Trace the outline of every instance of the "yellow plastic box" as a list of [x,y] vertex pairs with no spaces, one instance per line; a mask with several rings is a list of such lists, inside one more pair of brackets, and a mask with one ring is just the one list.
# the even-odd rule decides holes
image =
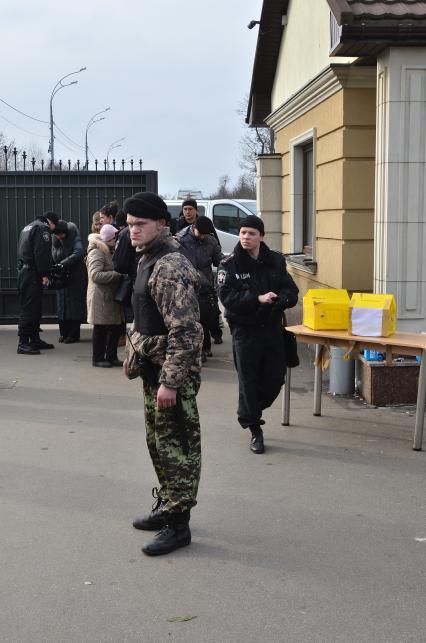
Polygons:
[[343,289],[310,289],[303,299],[303,324],[308,327],[314,330],[347,330],[349,325],[349,310],[350,300],[347,291]]
[[396,302],[394,296],[389,294],[353,293],[350,305],[350,319],[349,332],[354,335],[381,337],[386,337],[392,335],[396,330],[396,323],[397,311]]

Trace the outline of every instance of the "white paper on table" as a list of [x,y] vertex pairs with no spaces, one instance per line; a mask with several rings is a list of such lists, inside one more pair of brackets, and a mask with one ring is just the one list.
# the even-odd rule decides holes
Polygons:
[[379,308],[358,308],[354,307],[351,314],[352,324],[352,334],[366,336],[382,336],[382,329],[383,309]]

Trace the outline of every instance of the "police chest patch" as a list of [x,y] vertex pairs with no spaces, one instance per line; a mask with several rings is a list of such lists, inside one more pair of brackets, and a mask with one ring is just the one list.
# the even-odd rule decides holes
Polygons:
[[222,269],[222,270],[218,270],[217,281],[219,285],[223,285],[225,283],[226,277],[226,271]]
[[43,232],[42,236],[44,241],[46,242],[50,242],[51,240],[50,234],[46,231],[47,232]]

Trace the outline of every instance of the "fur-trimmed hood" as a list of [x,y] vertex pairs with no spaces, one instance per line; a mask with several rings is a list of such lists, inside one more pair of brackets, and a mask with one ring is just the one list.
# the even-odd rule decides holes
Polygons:
[[88,237],[88,243],[87,254],[94,249],[97,248],[105,254],[110,254],[111,250],[109,246],[103,241],[98,233],[91,233]]

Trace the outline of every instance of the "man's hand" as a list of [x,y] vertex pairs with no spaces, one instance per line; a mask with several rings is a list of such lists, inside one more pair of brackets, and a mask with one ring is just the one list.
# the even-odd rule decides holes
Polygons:
[[128,362],[126,358],[123,362],[123,372],[126,377],[128,377]]
[[49,277],[45,276],[43,277],[42,278],[42,284],[43,286],[47,286],[49,283]]
[[258,296],[258,299],[261,304],[272,304],[277,298],[277,294],[271,291],[271,292],[266,293]]
[[157,395],[157,408],[160,409],[168,408],[172,407],[176,405],[176,396],[177,390],[172,388],[167,387],[163,384],[161,384],[158,390]]

